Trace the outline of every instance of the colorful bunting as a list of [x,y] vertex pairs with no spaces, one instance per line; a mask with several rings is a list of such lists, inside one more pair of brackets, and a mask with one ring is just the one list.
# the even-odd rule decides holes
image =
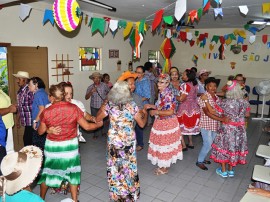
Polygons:
[[173,55],[175,53],[175,49],[176,50],[174,45],[172,39],[165,38],[160,48],[160,50],[165,60],[165,64],[164,64],[162,72],[164,73],[168,73],[171,67],[171,63],[170,59]]
[[203,9],[203,12],[207,12],[209,10],[211,3],[210,2],[212,1],[209,0],[208,2]]
[[180,35],[179,33],[180,38],[182,41],[186,41],[187,39],[187,33],[185,32],[181,32],[180,30]]
[[126,38],[130,33],[133,27],[133,23],[132,22],[128,22],[127,21],[126,26],[123,32],[123,37]]
[[195,36],[198,37],[199,35],[199,31],[197,29],[195,32]]
[[118,23],[118,27],[120,28],[124,28],[124,30],[127,26],[127,21],[123,20],[120,20]]
[[138,29],[134,29],[136,30],[133,30],[129,38],[130,39],[130,43],[132,47],[133,51],[133,56],[135,59],[140,58],[140,46],[143,40],[143,38],[142,34],[138,32]]
[[254,27],[249,27],[248,31],[249,31],[255,35],[256,35],[256,33],[258,30],[258,28]]
[[191,10],[189,13],[190,18],[192,23],[193,23],[195,18],[196,19],[198,20],[198,15],[197,10]]
[[175,6],[175,10],[174,15],[176,20],[179,21],[180,21],[180,20],[183,16],[185,13],[187,9],[187,0],[177,0]]
[[192,40],[193,36],[191,32],[186,32],[187,34],[187,38],[189,41]]
[[214,45],[213,44],[209,44],[209,48],[211,52],[214,48]]
[[191,47],[195,44],[195,41],[194,40],[190,40],[189,42]]
[[225,43],[225,39],[224,36],[220,36],[219,39],[221,44],[224,44]]
[[156,30],[156,29],[160,24],[162,20],[163,12],[164,14],[164,9],[160,9],[162,10],[157,11],[154,19],[152,23],[152,32]]
[[54,25],[54,20],[53,11],[51,10],[46,9],[44,14],[43,21],[43,25],[48,21],[50,21],[51,24]]
[[244,41],[244,38],[240,36],[238,36],[237,43],[237,44],[242,43],[243,45]]
[[252,36],[250,36],[249,43],[252,44],[254,43],[256,39],[256,35]]
[[144,34],[145,30],[145,19],[142,19],[140,22],[138,31],[140,31],[138,32]]
[[110,22],[109,27],[112,32],[115,32],[117,30],[118,26],[118,20],[110,20]]
[[223,12],[222,8],[214,8],[214,14],[216,18],[218,15],[219,15],[223,17]]
[[203,0],[203,8],[206,6],[209,0]]
[[195,66],[197,66],[198,58],[198,56],[197,55],[193,55],[192,58],[192,60]]
[[247,15],[247,14],[249,10],[247,6],[248,5],[241,5],[243,6],[239,6],[239,9],[242,14]]
[[217,44],[220,37],[216,35],[214,35],[211,41],[212,43],[213,41]]
[[200,7],[197,11],[198,17],[198,19],[200,19],[203,13],[202,7],[201,9]]
[[242,45],[242,51],[245,52],[246,52],[246,51],[248,47],[247,45]]
[[270,49],[270,42],[267,43],[267,48]]
[[21,3],[20,6],[20,12],[19,16],[22,21],[24,21],[29,15],[31,11],[32,7],[30,5],[24,4]]

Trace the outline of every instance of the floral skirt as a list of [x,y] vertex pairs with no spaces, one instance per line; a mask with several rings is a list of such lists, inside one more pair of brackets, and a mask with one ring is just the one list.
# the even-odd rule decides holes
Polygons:
[[176,116],[171,117],[173,118],[161,119],[157,119],[155,120],[152,128],[150,133],[148,153],[148,158],[151,162],[153,165],[157,165],[159,167],[170,167],[171,164],[176,162],[178,159],[181,160],[183,159],[181,140],[182,138],[178,121]]
[[179,116],[178,117],[178,121],[180,125],[180,128],[182,135],[198,135],[200,132],[199,122],[200,120],[200,112],[198,111],[199,112],[194,111],[192,114],[184,113],[184,112]]
[[45,144],[44,155],[45,156],[44,167],[42,171],[41,177],[38,184],[45,182],[46,185],[50,187],[60,187],[63,181],[64,180],[68,181],[71,185],[79,185],[81,178],[81,168],[80,157],[78,147],[78,139],[77,137],[70,140],[62,141],[52,141],[47,139]]
[[219,163],[227,163],[232,166],[236,166],[238,164],[246,164],[246,157],[248,153],[247,140],[245,128],[245,126],[239,126],[225,125],[226,124],[222,125],[212,145],[212,151],[210,157],[212,159],[216,162]]
[[140,192],[140,187],[139,178],[137,170],[136,144],[135,142],[130,146],[128,146],[123,149],[115,149],[113,145],[108,144],[107,163],[107,176],[109,187],[109,194],[110,200],[117,201],[125,201],[127,202],[131,201],[135,201],[139,198]]

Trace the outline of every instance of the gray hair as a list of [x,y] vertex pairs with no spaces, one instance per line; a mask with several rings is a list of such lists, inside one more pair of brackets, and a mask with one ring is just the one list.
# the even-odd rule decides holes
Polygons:
[[128,84],[126,81],[117,81],[113,86],[113,87],[108,94],[108,100],[112,102],[113,104],[118,105],[122,105],[127,103],[133,100]]
[[234,87],[226,92],[226,98],[233,99],[243,99],[244,97],[245,92],[242,89],[240,85],[241,84],[236,83],[235,87]]

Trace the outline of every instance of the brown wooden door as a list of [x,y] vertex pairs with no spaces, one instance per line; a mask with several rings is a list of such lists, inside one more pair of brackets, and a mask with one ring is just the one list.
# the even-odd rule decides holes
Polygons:
[[[36,76],[40,77],[44,82],[46,86],[47,91],[49,86],[48,71],[48,51],[47,47],[19,47],[11,46],[7,48],[7,54],[8,54],[7,58],[9,82],[9,94],[13,103],[17,103],[16,96],[17,92],[19,89],[14,77],[13,74],[19,71],[27,71],[31,77]],[[15,126],[13,129],[14,147],[17,152],[20,149],[24,146],[23,141],[23,136],[24,128],[22,127],[18,130]]]

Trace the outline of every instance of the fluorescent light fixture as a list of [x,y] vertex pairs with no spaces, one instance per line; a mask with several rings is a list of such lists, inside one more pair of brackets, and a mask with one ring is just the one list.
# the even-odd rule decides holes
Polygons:
[[267,19],[266,21],[249,21],[248,24],[257,25],[262,25],[266,23],[268,23],[265,25],[270,25],[270,23]]
[[108,11],[116,12],[116,8],[100,2],[93,0],[80,0],[80,1],[91,4],[97,6],[104,8],[110,10]]

